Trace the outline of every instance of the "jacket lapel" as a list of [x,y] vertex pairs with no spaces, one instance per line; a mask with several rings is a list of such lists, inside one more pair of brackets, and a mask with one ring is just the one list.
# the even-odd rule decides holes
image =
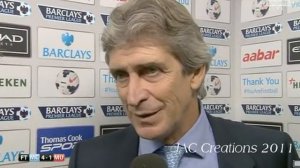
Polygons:
[[[230,133],[235,131],[228,131],[228,129],[232,126],[227,123],[230,122],[223,119],[211,116],[212,115],[207,114],[208,119],[210,123],[214,136],[216,145],[221,145],[221,146],[235,143],[236,145],[243,144],[242,142],[239,142],[237,138],[233,138],[237,136]],[[246,153],[221,153],[221,152],[217,154],[218,160],[219,168],[254,168],[255,166],[255,161]],[[233,133],[238,135],[238,132]]]
[[132,161],[138,154],[139,139],[137,134],[134,129],[133,126],[130,126],[123,131],[125,131],[124,138],[122,138],[123,143],[120,143],[119,150],[121,158],[118,158],[117,163],[120,166],[116,166],[121,168],[126,167],[130,167],[130,165]]

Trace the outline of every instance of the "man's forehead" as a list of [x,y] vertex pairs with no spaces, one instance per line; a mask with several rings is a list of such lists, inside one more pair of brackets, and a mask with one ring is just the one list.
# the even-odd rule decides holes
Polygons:
[[110,69],[123,69],[127,67],[140,67],[154,65],[160,65],[167,64],[170,59],[170,57],[174,57],[172,55],[163,49],[159,47],[146,47],[148,48],[141,47],[137,47],[139,48],[121,49],[117,50],[113,52],[110,56],[110,60],[108,65]]

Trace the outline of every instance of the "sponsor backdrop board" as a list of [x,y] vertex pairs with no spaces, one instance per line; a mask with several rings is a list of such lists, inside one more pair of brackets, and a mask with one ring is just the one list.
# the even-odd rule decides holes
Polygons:
[[[29,153],[30,151],[30,130],[0,130],[0,167],[10,167],[7,165],[11,164],[15,164],[17,163],[19,167],[23,167],[23,165],[19,165],[20,163],[18,160],[18,155],[22,153]],[[17,143],[16,144],[15,138],[19,139],[23,139]]]
[[[106,26],[107,26],[107,25],[109,21],[109,14],[100,13],[102,14],[100,14],[102,21],[103,25]],[[101,38],[101,37],[100,36],[100,38]]]
[[0,122],[3,121],[17,121],[21,120],[22,121],[27,120],[31,117],[32,113],[30,109],[31,108],[29,108],[25,106],[21,106],[17,107],[0,107]]
[[94,42],[94,34],[92,33],[73,31],[67,30],[63,30],[44,28],[38,28],[38,50],[39,54],[38,54],[40,58],[49,59],[75,60],[76,61],[95,61]]
[[31,15],[31,5],[26,2],[23,2],[11,0],[2,0],[0,4],[1,8],[0,13],[5,15],[22,16],[20,17],[29,16]]
[[271,37],[277,35],[282,32],[283,28],[282,24],[279,22],[274,22],[276,23],[271,23],[267,24],[259,25],[252,27],[248,27],[244,28],[241,30],[242,34],[245,39],[254,39],[260,37]]
[[116,83],[115,80],[109,71],[110,70],[104,69],[106,70],[101,69],[103,70],[100,70],[100,93],[101,97],[118,97],[118,92],[116,87]]
[[[287,42],[287,63],[290,64],[300,64],[300,38],[294,38],[292,39],[288,39]],[[300,26],[300,19],[299,21],[299,28]]]
[[195,8],[198,9],[194,11],[196,12],[195,15],[196,19],[203,20],[218,22],[226,23],[230,23],[230,1],[228,0],[203,0],[199,1],[195,1]]
[[241,75],[241,82],[240,80],[241,88],[241,96],[244,97],[282,97],[282,74],[280,73],[265,73],[263,74],[245,74]]
[[244,22],[258,20],[267,18],[277,16],[282,14],[282,0],[260,0],[262,1],[254,0],[242,0],[241,3],[241,22]]
[[288,105],[290,112],[291,112],[293,116],[300,116],[300,104],[290,104]]
[[11,97],[9,98],[18,97],[31,97],[31,67],[29,66],[19,66],[5,65],[1,65],[0,68],[0,97]]
[[231,65],[230,58],[230,48],[229,46],[215,45],[208,45],[209,49],[209,52],[212,57],[212,62],[211,60],[210,68],[220,68],[229,69]]
[[290,72],[287,72],[287,93],[288,97],[298,97],[299,99],[300,95],[300,71],[294,71]]
[[230,38],[230,31],[228,29],[212,27],[202,27],[201,25],[200,30],[200,31],[203,37],[208,39],[212,39],[227,40]]
[[11,56],[30,57],[31,55],[30,49],[31,41],[31,33],[30,35],[31,30],[29,26],[28,26],[9,24],[0,23],[0,30],[1,34],[0,39],[0,56]]
[[[234,86],[242,88],[234,96],[235,104],[238,104],[240,110],[235,113],[243,121],[250,122],[251,125],[266,125],[276,129],[278,123],[284,126],[281,130],[293,134],[287,126],[292,122],[296,124],[300,124],[299,111],[299,96],[297,78],[299,69],[300,71],[299,63],[298,43],[300,36],[299,32],[300,28],[300,20],[299,16],[300,8],[300,0],[243,0],[239,1],[235,1],[235,9],[240,12],[236,13],[235,22],[236,30],[241,32],[234,34],[238,35],[234,44],[237,50],[235,56],[239,56],[238,59],[232,58],[232,66],[237,65],[235,74],[239,76],[231,76],[235,79],[240,78],[240,83]],[[292,126],[295,132],[300,128]],[[297,136],[292,136],[294,142]],[[299,147],[298,141],[295,145]]]
[[94,97],[95,93],[94,85],[94,70],[92,69],[69,68],[48,67],[38,67],[38,95],[41,97]]
[[210,114],[226,114],[230,113],[231,109],[231,106],[228,104],[213,104],[203,103],[203,107],[204,111]]
[[282,115],[283,113],[283,108],[281,104],[241,104],[242,108],[245,114],[256,115],[262,115],[269,116]]
[[37,131],[37,144],[36,149],[37,149],[36,153],[41,154],[49,154],[53,153],[58,154],[64,154],[66,158],[67,157],[70,157],[72,149],[73,149],[75,144],[80,141],[89,139],[93,137],[94,137],[94,126],[71,126],[73,127],[69,127],[47,128],[39,128]]
[[95,114],[95,109],[93,105],[84,105],[80,106],[40,106],[38,107],[44,119],[61,119],[80,118],[92,118]]
[[108,104],[110,105],[101,105],[101,109],[104,115],[104,116],[109,117],[116,117],[127,116],[126,112],[123,106],[124,105],[116,104],[118,105],[114,105]]
[[241,68],[252,68],[257,67],[274,66],[278,66],[282,64],[282,46],[281,41],[274,41],[272,42],[262,43],[247,45],[241,47]]
[[289,20],[288,22],[289,28],[290,26],[291,31],[299,31],[300,29],[300,19],[298,18],[294,18],[296,19]]
[[205,83],[204,83],[206,91],[207,91],[207,97],[230,97],[230,77],[229,75],[217,74],[207,74],[205,78]]
[[95,23],[95,15],[92,13],[88,11],[83,11],[75,9],[66,8],[54,6],[45,5],[39,4],[38,6],[42,15],[44,19],[51,21],[60,22],[64,22],[72,24],[79,24],[86,25],[90,25]]

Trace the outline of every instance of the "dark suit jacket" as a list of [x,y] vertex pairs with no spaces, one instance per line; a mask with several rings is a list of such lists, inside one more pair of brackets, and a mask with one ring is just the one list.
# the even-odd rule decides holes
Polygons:
[[[252,126],[248,126],[242,123],[219,118],[208,115],[208,118],[214,134],[216,144],[223,145],[235,144],[236,145],[257,145],[253,147],[258,151],[251,153],[252,152],[238,153],[237,152],[229,153],[220,152],[217,154],[218,160],[219,168],[292,168],[293,160],[298,159],[298,157],[295,148],[289,135],[283,132],[260,128]],[[82,142],[76,144],[71,157],[70,160],[69,168],[129,168],[130,163],[138,154],[139,142],[139,138],[133,127],[128,127],[128,128]],[[262,153],[262,151],[266,151],[268,153]]]

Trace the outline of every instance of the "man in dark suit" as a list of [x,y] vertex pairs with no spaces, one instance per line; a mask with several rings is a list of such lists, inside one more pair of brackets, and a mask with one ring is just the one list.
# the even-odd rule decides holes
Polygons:
[[[291,140],[287,134],[282,132],[244,125],[244,124],[214,117],[208,115],[216,140],[216,144],[224,145],[236,142],[234,144],[261,145],[255,153],[230,153],[226,154],[221,152],[217,154],[218,158],[217,162],[220,168],[292,168],[293,160],[296,160],[298,157],[296,152],[294,146],[290,146]],[[139,137],[132,126],[128,128],[89,140],[83,143],[79,143],[74,150],[73,155],[71,158],[69,167],[72,168],[127,168],[133,159],[138,155],[139,147]],[[281,149],[277,149],[276,153],[272,153],[264,144],[269,144],[267,145],[277,144],[281,147],[283,143],[283,150],[281,153]],[[266,150],[267,154],[262,152]],[[196,164],[194,167],[199,168]]]
[[[169,167],[188,168],[202,167],[217,168],[291,168],[293,160],[298,158],[291,139],[286,133],[247,126],[241,123],[235,122],[214,117],[205,113],[201,105],[201,100],[207,95],[203,85],[204,77],[208,70],[211,59],[198,27],[186,9],[174,0],[129,0],[129,2],[113,10],[111,14],[109,23],[102,36],[103,49],[106,53],[106,61],[113,76],[114,76],[121,100],[126,110],[132,125],[126,129],[76,144],[70,160],[69,168],[127,168],[136,156],[149,153],[156,153],[167,160]],[[172,145],[177,147],[176,152],[184,150],[175,164],[173,154],[169,149]]]

